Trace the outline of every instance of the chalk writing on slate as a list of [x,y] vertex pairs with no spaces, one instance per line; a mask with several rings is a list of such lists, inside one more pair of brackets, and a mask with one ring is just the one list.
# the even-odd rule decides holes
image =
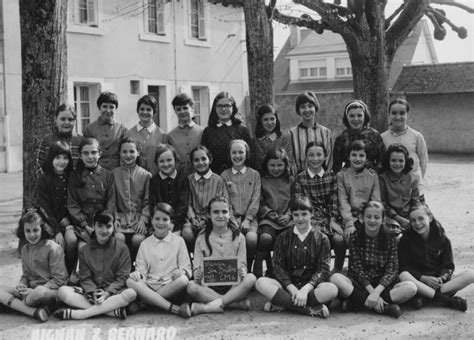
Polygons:
[[239,283],[240,281],[238,263],[238,257],[205,257],[203,260],[203,279],[202,284],[209,286],[234,285]]

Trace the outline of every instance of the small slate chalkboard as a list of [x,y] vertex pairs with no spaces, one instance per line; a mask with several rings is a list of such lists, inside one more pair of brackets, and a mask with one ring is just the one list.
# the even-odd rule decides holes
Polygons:
[[240,281],[238,262],[238,258],[236,256],[232,257],[205,257],[203,260],[203,279],[202,284],[207,286],[211,286],[234,285],[239,283]]

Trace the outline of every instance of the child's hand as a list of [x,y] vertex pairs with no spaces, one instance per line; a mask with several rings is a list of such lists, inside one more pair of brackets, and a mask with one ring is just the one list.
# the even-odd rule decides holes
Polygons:
[[21,298],[26,298],[33,290],[33,289],[26,287],[22,288],[18,290],[19,294],[23,297]]
[[379,298],[376,305],[374,309],[375,309],[375,311],[379,313],[383,313],[384,308],[387,304],[383,299],[379,297]]
[[108,292],[101,289],[97,291],[96,291],[94,296],[95,304],[100,304],[104,302],[111,294]]
[[273,211],[271,213],[270,211],[267,215],[267,218],[271,220],[272,221],[277,221],[279,217],[278,215],[279,214]]
[[86,232],[90,235],[91,235],[94,230],[93,228],[87,225],[85,227]]
[[131,279],[138,282],[144,279],[144,278],[143,274],[138,271],[133,271],[135,272],[130,273],[130,275],[129,275]]
[[305,289],[300,289],[293,299],[293,304],[297,306],[302,307],[306,306],[307,299],[308,293]]
[[196,282],[200,283],[202,282],[203,274],[202,270],[198,269],[197,268],[194,272],[194,281],[196,281]]
[[181,269],[176,269],[172,272],[171,277],[172,278],[170,279],[175,280],[181,276],[185,275],[185,271]]
[[70,225],[71,224],[68,218],[66,217],[64,217],[60,222],[60,226],[64,227],[64,228]]
[[441,287],[442,285],[442,280],[439,278],[431,276],[426,276],[422,275],[420,278],[420,281],[424,283],[430,287],[434,289],[437,289]]
[[19,292],[27,288],[27,286],[21,283],[19,284],[14,288]]
[[278,219],[277,223],[281,226],[287,226],[291,219],[291,217],[290,216],[285,214],[285,215],[280,216]]
[[135,231],[139,234],[146,235],[147,231],[147,228],[145,222],[141,221],[139,221],[136,225]]
[[333,221],[331,221],[330,224],[330,229],[334,231],[336,233],[343,236],[344,232],[340,225],[337,223]]
[[374,309],[378,306],[380,302],[379,301],[380,295],[378,291],[374,289],[369,295],[366,300],[367,306],[372,309]]
[[351,235],[356,229],[354,226],[353,226],[346,228],[344,231],[344,236],[347,238],[349,238]]
[[247,233],[250,229],[250,222],[251,224],[250,220],[246,219],[241,223],[241,224],[240,228],[242,233]]
[[409,220],[400,216],[397,216],[396,220],[399,222],[402,229],[403,230],[407,230],[409,228],[410,224]]
[[299,290],[292,284],[291,284],[286,287],[286,288],[289,293],[290,293],[293,303],[294,303],[297,293],[298,295]]
[[62,247],[64,250],[65,245],[65,241],[63,236],[61,232],[60,232],[56,234],[54,239],[56,243]]
[[115,232],[119,231],[121,228],[121,224],[120,220],[116,219],[114,223]]

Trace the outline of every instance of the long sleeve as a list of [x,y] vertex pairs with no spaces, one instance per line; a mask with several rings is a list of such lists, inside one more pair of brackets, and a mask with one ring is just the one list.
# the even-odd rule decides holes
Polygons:
[[344,173],[340,171],[337,175],[337,187],[339,203],[339,210],[344,224],[344,228],[354,227],[354,220],[352,215],[352,211],[347,190],[345,186],[344,179]]
[[44,286],[51,289],[55,290],[62,286],[66,284],[68,275],[65,265],[65,258],[64,253],[61,247],[57,246],[52,248],[51,249],[48,255],[48,259],[50,272],[50,278],[48,282]]
[[79,227],[84,228],[87,224],[87,220],[86,215],[82,212],[80,196],[78,191],[79,189],[79,184],[77,181],[77,176],[75,172],[73,172],[70,177],[68,188],[68,192],[67,205],[70,216],[72,217],[73,223],[77,224]]
[[146,258],[145,245],[143,241],[140,245],[139,250],[138,250],[135,262],[135,271],[137,271],[141,273],[144,277],[146,277],[149,270],[148,261],[147,263]]
[[428,158],[428,152],[426,143],[424,138],[422,134],[418,133],[416,140],[416,152],[418,156],[419,159],[422,176],[424,178],[426,173],[429,159]]
[[125,282],[129,276],[131,269],[131,261],[130,254],[127,247],[123,244],[117,244],[117,249],[120,249],[117,269],[115,271],[115,280],[108,285],[104,290],[109,292],[112,294],[117,294],[126,286]]
[[150,209],[150,186],[151,174],[147,173],[145,178],[144,187],[144,191],[142,199],[143,199],[142,203],[142,207],[140,219],[142,222],[147,223],[150,219],[151,210]]
[[250,202],[246,212],[246,218],[250,220],[251,221],[255,219],[256,219],[258,213],[260,201],[261,191],[261,182],[260,175],[255,170],[254,179],[254,180]]
[[80,284],[82,288],[83,288],[85,293],[95,292],[98,288],[96,284],[93,279],[93,274],[87,263],[86,258],[84,253],[84,249],[86,247],[79,249],[79,272]]
[[331,219],[333,219],[337,221],[339,219],[339,215],[338,196],[337,198],[338,192],[337,181],[336,177],[333,173],[332,176],[330,186],[330,191],[329,200],[327,205],[327,209],[330,210],[328,215],[329,215]]
[[178,256],[177,260],[178,268],[184,270],[188,278],[192,278],[192,268],[191,263],[187,249],[186,245],[183,239],[180,237],[178,249]]
[[388,243],[388,260],[385,268],[385,272],[379,283],[385,287],[387,287],[397,279],[398,273],[398,262],[397,241],[394,237],[390,237]]
[[363,255],[364,249],[356,245],[356,239],[357,231],[351,235],[350,250],[349,252],[350,256],[350,265],[351,273],[355,274],[353,277],[358,283],[365,287],[371,284],[370,278],[366,272],[364,268],[363,261]]
[[276,279],[285,287],[291,284],[291,277],[287,267],[288,267],[287,250],[290,246],[287,238],[287,233],[285,232],[284,234],[280,234],[277,238],[274,247],[273,263],[274,269],[274,274]]
[[396,210],[395,209],[391,207],[388,197],[388,191],[386,183],[386,179],[382,174],[379,178],[380,190],[381,200],[384,205],[386,211],[386,215],[391,218],[393,218],[397,216],[398,215]]
[[36,190],[36,206],[41,207],[47,215],[45,217],[46,221],[52,229],[55,235],[61,231],[59,223],[61,223],[56,218],[52,210],[59,207],[54,207],[52,203],[52,192],[50,191],[52,182],[48,183],[47,175],[43,174],[38,180]]
[[398,251],[399,271],[401,272],[406,271],[410,273],[414,277],[419,280],[422,274],[416,267],[416,266],[411,264],[413,263],[412,258],[413,254],[411,252],[409,244],[410,244],[410,240],[408,235],[403,235],[398,245]]
[[371,202],[372,201],[376,201],[380,202],[381,200],[381,196],[379,179],[377,175],[375,176],[374,177],[374,183],[370,197]]
[[114,181],[114,177],[112,173],[113,172],[108,172],[106,176],[106,210],[114,215],[116,211],[116,197]]
[[321,282],[325,281],[329,278],[331,256],[330,252],[331,248],[329,240],[326,235],[319,233],[319,236],[315,231],[315,237],[316,245],[318,249],[318,255],[316,261],[316,269],[309,283],[315,287]]

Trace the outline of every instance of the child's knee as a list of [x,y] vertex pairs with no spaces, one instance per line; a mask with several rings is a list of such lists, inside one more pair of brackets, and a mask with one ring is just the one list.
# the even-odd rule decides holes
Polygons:
[[343,274],[337,273],[335,273],[331,275],[329,279],[330,282],[339,287],[340,285],[344,284],[345,280],[345,276]]
[[181,235],[186,242],[192,242],[194,238],[194,234],[192,230],[191,226],[184,226],[182,230],[181,231]]
[[401,281],[411,281],[411,277],[412,277],[410,273],[406,271],[402,271],[399,275],[400,282]]
[[195,281],[191,281],[187,284],[186,291],[189,295],[193,297],[197,295],[199,291],[200,287]]
[[66,230],[64,237],[65,241],[67,246],[72,247],[77,247],[77,245],[78,241],[74,231],[72,230]]
[[321,289],[321,290],[328,299],[334,299],[338,294],[338,289],[336,285],[334,283],[330,282],[322,282],[324,283],[320,283],[317,288],[318,290]]
[[250,247],[255,248],[257,244],[258,236],[256,232],[249,231],[246,235],[246,241],[247,247]]
[[251,273],[247,273],[244,278],[243,281],[243,282],[246,286],[250,287],[250,288],[254,286],[257,280],[257,279],[255,275]]
[[413,282],[409,281],[405,281],[400,283],[400,288],[402,288],[404,296],[405,296],[408,298],[413,296],[416,295],[417,291],[417,287],[416,286]]
[[266,233],[263,233],[259,235],[259,241],[258,239],[259,245],[263,248],[270,248],[273,244],[273,238],[270,234]]
[[137,298],[137,294],[135,290],[131,288],[128,288],[126,289],[120,293],[123,298],[127,303],[131,303],[132,302]]
[[143,242],[146,237],[145,235],[139,234],[135,234],[132,238],[131,245],[132,243],[132,247],[138,249],[141,243],[142,242]]
[[63,286],[58,289],[57,296],[59,300],[65,302],[67,298],[70,294],[74,292],[74,288],[69,286]]
[[125,235],[123,233],[119,232],[115,232],[114,235],[115,239],[118,241],[125,242],[126,240]]
[[189,284],[189,280],[187,276],[186,275],[182,275],[180,276],[173,281],[178,284],[180,284],[178,285],[184,288]]

